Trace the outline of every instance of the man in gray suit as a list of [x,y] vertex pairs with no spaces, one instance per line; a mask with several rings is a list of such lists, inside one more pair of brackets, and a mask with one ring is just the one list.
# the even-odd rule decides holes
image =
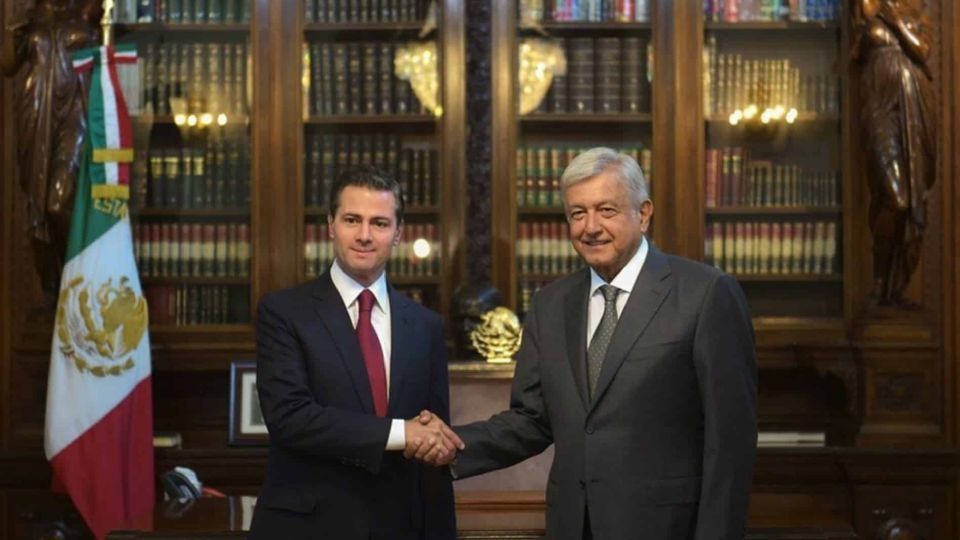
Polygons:
[[451,466],[457,479],[506,467],[537,454],[553,443],[556,452],[546,489],[548,539],[743,539],[756,449],[756,360],[751,317],[742,292],[735,279],[709,266],[661,252],[644,238],[654,210],[641,169],[631,157],[601,147],[577,155],[560,178],[572,245],[589,266],[539,290],[526,317],[509,409],[485,421],[454,428],[466,445]]

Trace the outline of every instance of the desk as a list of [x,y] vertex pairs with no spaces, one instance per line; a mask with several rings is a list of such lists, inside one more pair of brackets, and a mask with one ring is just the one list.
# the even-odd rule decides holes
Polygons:
[[[115,531],[107,536],[112,540],[148,539],[153,540],[206,540],[245,538],[254,499],[246,496],[232,496],[224,499],[203,498],[189,505],[162,504],[157,507],[153,531]],[[459,497],[457,503],[458,537],[463,540],[538,540],[544,538],[544,511],[542,494],[531,493],[529,499],[518,502],[514,500],[508,505],[501,504],[494,495],[465,498]],[[804,523],[805,516],[800,514],[778,519],[752,516],[746,540],[852,540],[857,538],[850,527],[839,521]]]

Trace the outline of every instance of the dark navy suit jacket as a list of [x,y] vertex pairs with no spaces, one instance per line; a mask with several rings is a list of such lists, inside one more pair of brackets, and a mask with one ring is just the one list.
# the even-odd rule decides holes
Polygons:
[[404,459],[401,453],[385,451],[392,418],[414,418],[423,408],[436,412],[449,424],[449,397],[447,359],[442,318],[389,287],[392,333],[389,407],[386,419],[377,417],[359,344],[347,310],[328,273],[314,281],[265,296],[259,303],[257,318],[258,394],[271,440],[267,476],[256,505],[249,538],[424,539],[451,539],[455,537],[453,494],[449,472]]

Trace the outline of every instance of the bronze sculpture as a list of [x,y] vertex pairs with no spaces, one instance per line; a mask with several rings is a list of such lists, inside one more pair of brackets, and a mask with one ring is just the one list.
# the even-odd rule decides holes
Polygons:
[[861,83],[862,115],[868,179],[871,196],[869,216],[873,238],[874,298],[878,304],[906,307],[912,304],[904,298],[904,292],[920,260],[923,235],[927,223],[926,198],[935,180],[937,130],[932,75],[927,64],[931,41],[928,22],[921,8],[906,0],[855,0],[855,20],[859,31],[852,55],[861,62]]
[[34,258],[44,291],[56,297],[66,249],[83,142],[86,131],[86,83],[74,72],[71,55],[74,51],[99,45],[102,6],[99,0],[72,0],[65,2],[38,0],[34,7],[5,30],[0,51],[0,68],[6,76],[17,77],[15,100],[17,115],[17,158],[20,185],[25,196],[27,218],[33,244]]

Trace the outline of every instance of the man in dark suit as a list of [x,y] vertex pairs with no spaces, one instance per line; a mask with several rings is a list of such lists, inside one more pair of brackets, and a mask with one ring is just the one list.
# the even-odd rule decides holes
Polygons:
[[[419,539],[452,539],[456,536],[452,488],[448,470],[427,467],[404,456],[444,461],[460,441],[443,423],[449,416],[447,359],[442,319],[388,286],[384,270],[392,248],[400,242],[404,201],[397,182],[378,169],[362,167],[341,175],[332,189],[328,224],[336,258],[330,270],[314,281],[265,296],[259,303],[257,319],[258,393],[271,439],[267,476],[257,502],[249,538]],[[414,418],[425,408],[440,416],[425,426]]]
[[654,211],[641,170],[634,159],[603,147],[576,156],[560,178],[572,244],[589,266],[539,290],[526,317],[509,409],[486,421],[454,428],[466,445],[451,467],[457,479],[512,465],[556,445],[547,490],[547,538],[743,540],[756,446],[756,368],[752,319],[737,281],[710,266],[662,253],[644,238]]

